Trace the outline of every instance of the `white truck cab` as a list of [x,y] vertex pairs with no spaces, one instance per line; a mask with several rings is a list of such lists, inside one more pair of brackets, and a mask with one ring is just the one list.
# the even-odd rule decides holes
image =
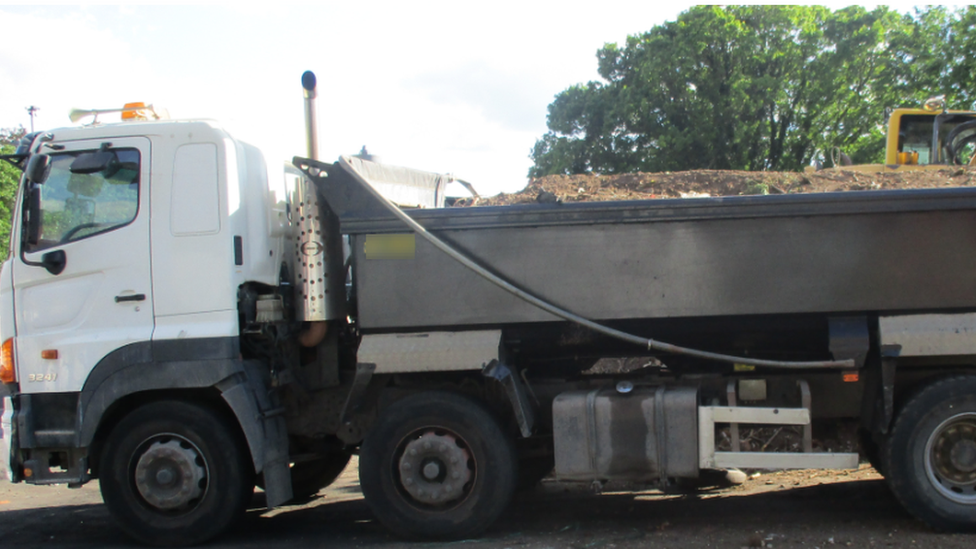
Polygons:
[[[289,164],[269,166],[261,150],[237,140],[213,121],[144,120],[124,115],[121,123],[64,128],[27,135],[14,155],[5,156],[23,170],[13,221],[11,256],[0,269],[1,398],[0,463],[11,482],[80,485],[96,477],[108,508],[131,536],[146,543],[189,544],[203,542],[227,528],[242,512],[256,483],[265,490],[269,508],[292,499],[292,478],[303,479],[297,493],[313,493],[336,477],[351,457],[347,443],[334,436],[351,379],[340,380],[339,360],[355,369],[354,355],[340,350],[339,331],[349,331],[346,322],[348,244],[338,235],[338,221],[307,174]],[[412,207],[440,207],[449,178],[346,159],[346,165],[371,166],[376,178],[391,177],[383,192]],[[312,407],[306,391],[318,391]]]
[[[25,393],[52,393],[81,390],[91,370],[110,353],[132,343],[151,341],[187,341],[208,338],[236,338],[238,331],[235,287],[248,280],[277,285],[288,224],[268,181],[284,186],[284,173],[270,174],[259,150],[237,141],[212,122],[163,121],[56,130],[40,137],[37,149],[50,157],[50,174],[40,186],[40,228],[34,242],[16,226],[13,237],[16,248],[26,261],[10,261],[15,307],[15,354],[19,357],[17,373]],[[71,166],[101,152],[111,157],[105,170],[80,174]],[[56,274],[38,264],[51,253],[64,253],[64,269]],[[271,219],[267,212],[282,213],[282,218]],[[14,336],[4,325],[4,338]]]
[[[292,167],[269,166],[259,149],[236,140],[214,122],[160,120],[64,128],[33,135],[27,144],[30,156],[15,209],[11,253],[0,274],[0,340],[4,342],[4,407],[0,456],[9,479],[39,483],[83,484],[100,465],[88,461],[91,447],[112,443],[104,420],[134,407],[130,400],[167,399],[167,390],[211,391],[218,416],[228,409],[246,421],[233,429],[246,446],[239,455],[251,455],[253,471],[270,477],[274,466],[287,479],[287,443],[280,417],[253,421],[274,406],[264,388],[267,371],[241,359],[238,289],[247,284],[273,294],[289,280],[305,234],[294,214],[300,210],[302,173]],[[179,469],[207,452],[186,433],[181,444],[195,447],[173,458],[171,443],[156,441],[144,455]],[[149,504],[157,501],[170,475],[163,470],[160,481],[137,489]],[[163,505],[187,506],[206,495],[196,492]],[[270,497],[278,503],[292,496],[286,481]]]

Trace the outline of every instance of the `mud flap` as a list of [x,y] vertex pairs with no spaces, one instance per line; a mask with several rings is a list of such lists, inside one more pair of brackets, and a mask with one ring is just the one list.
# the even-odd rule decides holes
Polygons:
[[486,377],[498,381],[503,387],[510,402],[522,436],[527,438],[532,435],[535,422],[535,411],[527,397],[525,388],[521,380],[513,370],[504,364],[493,359],[483,369],[482,374]]
[[239,422],[250,450],[256,472],[263,473],[267,504],[268,508],[276,507],[290,500],[293,496],[289,464],[288,439],[283,407],[277,404],[270,393],[266,374],[259,362],[245,361],[244,365],[245,375],[235,375],[219,383],[217,387]]

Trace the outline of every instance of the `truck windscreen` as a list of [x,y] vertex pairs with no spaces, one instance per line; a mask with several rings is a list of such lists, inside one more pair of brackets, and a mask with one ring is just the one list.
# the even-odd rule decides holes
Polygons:
[[51,172],[44,184],[40,185],[40,205],[41,217],[39,242],[26,248],[26,252],[34,252],[104,232],[127,224],[135,218],[138,208],[140,155],[137,149],[114,149],[114,153],[117,159],[100,170],[89,173],[79,173],[71,168],[89,151],[51,154]]

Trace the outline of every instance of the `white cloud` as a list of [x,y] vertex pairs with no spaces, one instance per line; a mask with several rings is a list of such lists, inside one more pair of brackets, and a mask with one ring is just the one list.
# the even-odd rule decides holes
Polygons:
[[69,108],[114,108],[130,101],[144,101],[167,107],[173,116],[221,120],[235,136],[271,150],[270,162],[304,153],[300,74],[310,68],[319,78],[320,143],[324,159],[356,152],[364,145],[390,162],[434,171],[453,172],[488,193],[523,187],[532,145],[545,131],[546,107],[557,92],[575,83],[597,78],[595,52],[606,41],[623,41],[628,34],[642,32],[679,12],[678,5],[663,12],[648,2],[604,1],[595,11],[552,2],[389,2],[374,0],[365,5],[346,2],[324,2],[312,5],[238,3],[232,6],[103,6],[36,8],[0,6],[7,44],[17,45],[0,51],[0,127],[30,124],[25,106],[39,106],[38,129],[66,126]]
[[118,6],[119,14],[123,16],[134,16],[136,12],[134,4],[122,4]]
[[151,71],[145,62],[131,50],[128,44],[109,29],[101,27],[91,14],[76,12],[65,18],[44,17],[28,13],[3,13],[5,40],[16,47],[0,48],[0,82],[4,83],[0,96],[0,123],[4,126],[31,125],[25,108],[31,104],[40,107],[35,122],[38,129],[67,125],[67,112],[74,106],[110,108],[132,100],[140,82],[150,78]]
[[404,81],[405,87],[420,90],[431,100],[438,103],[469,105],[482,113],[486,120],[492,120],[504,127],[519,131],[535,131],[545,124],[546,107],[548,103],[546,96],[547,89],[537,71],[497,68],[482,58],[456,67],[446,67],[437,71],[420,73]]

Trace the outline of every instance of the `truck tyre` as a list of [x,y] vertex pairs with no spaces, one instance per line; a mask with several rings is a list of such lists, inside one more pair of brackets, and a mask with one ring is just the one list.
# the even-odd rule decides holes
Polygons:
[[466,539],[479,535],[502,513],[514,493],[517,476],[517,459],[513,442],[490,413],[479,403],[466,397],[444,392],[424,392],[398,401],[383,412],[361,446],[359,470],[361,487],[367,503],[379,521],[395,534],[409,538]]
[[898,414],[885,448],[883,459],[886,477],[895,496],[909,512],[935,529],[949,531],[976,531],[976,376],[958,376],[938,381],[926,387],[908,401]]
[[101,459],[100,489],[106,505],[123,530],[132,537],[145,544],[165,546],[198,544],[219,535],[241,517],[253,491],[254,472],[247,447],[233,424],[210,408],[182,401],[155,401],[130,412],[112,430],[106,442]]

